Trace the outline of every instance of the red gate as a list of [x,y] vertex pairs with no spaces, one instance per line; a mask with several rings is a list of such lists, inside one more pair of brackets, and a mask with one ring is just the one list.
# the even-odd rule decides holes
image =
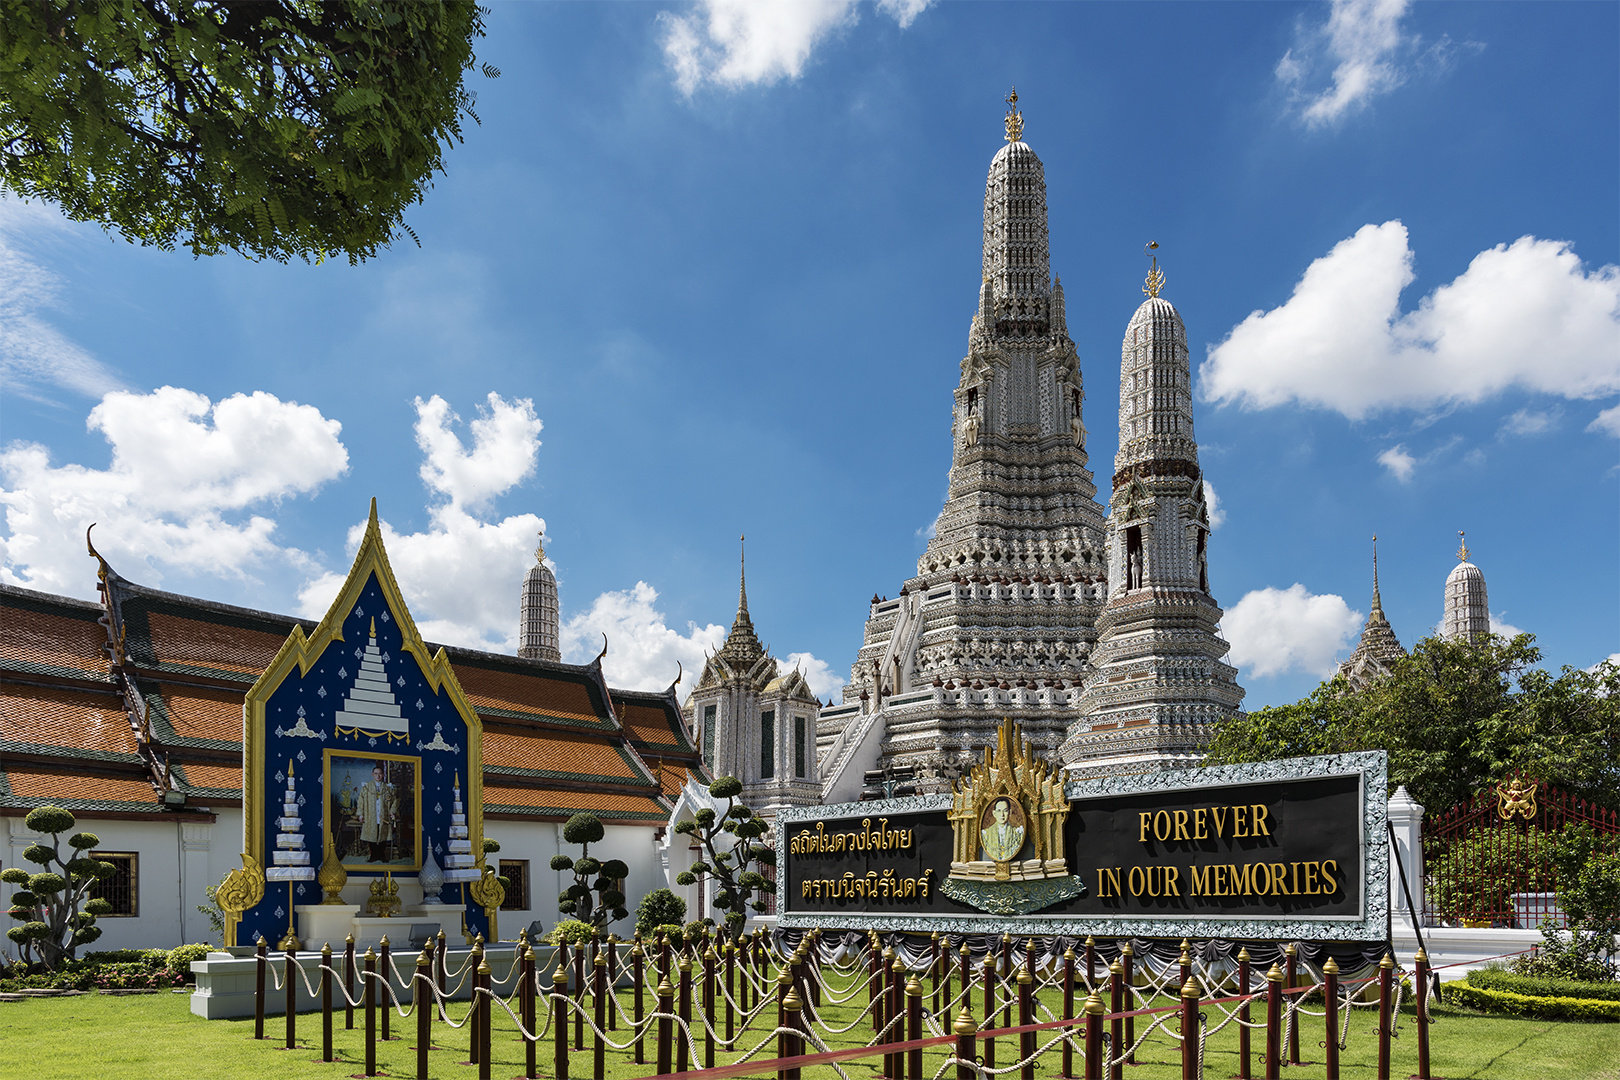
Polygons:
[[1613,845],[1620,846],[1620,814],[1577,798],[1559,788],[1519,778],[1511,778],[1440,814],[1425,816],[1422,831],[1425,915],[1438,925],[1537,928],[1548,918],[1559,928],[1567,928],[1567,920],[1558,903],[1553,847],[1556,836],[1566,825],[1586,823]]

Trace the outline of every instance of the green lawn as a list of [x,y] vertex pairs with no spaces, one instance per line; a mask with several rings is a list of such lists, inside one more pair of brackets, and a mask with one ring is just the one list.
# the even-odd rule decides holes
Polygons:
[[[340,1013],[336,1025],[337,1063],[319,1062],[320,1015],[299,1015],[299,1050],[282,1050],[283,1018],[269,1018],[265,1043],[252,1039],[253,1020],[206,1021],[190,1014],[186,995],[160,994],[151,996],[50,998],[0,1004],[0,1045],[9,1074],[37,1080],[102,1080],[182,1078],[300,1077],[333,1080],[363,1071],[363,1031],[344,1032]],[[1560,1023],[1474,1015],[1440,1006],[1431,1029],[1433,1072],[1450,1080],[1473,1077],[1507,1080],[1620,1080],[1620,1025]],[[1349,1080],[1374,1077],[1376,1038],[1372,1010],[1357,1010],[1341,1072]],[[461,1080],[477,1076],[476,1068],[460,1064],[467,1059],[465,1033],[436,1027],[436,1040],[446,1045],[430,1054],[430,1075]],[[1126,1075],[1134,1079],[1180,1077],[1179,1046],[1167,1037],[1155,1037]],[[415,1076],[414,1019],[394,1022],[407,1038],[378,1045],[379,1068],[395,1077]],[[503,1012],[497,1011],[493,1076],[506,1080],[520,1074],[524,1052]],[[1210,1042],[1204,1076],[1220,1080],[1236,1075],[1236,1042],[1231,1025]],[[1309,1064],[1287,1068],[1283,1075],[1294,1080],[1322,1077],[1320,1019],[1306,1018],[1301,1041]],[[1394,1046],[1392,1076],[1406,1078],[1416,1071],[1416,1037],[1409,1011]],[[616,1080],[629,1080],[655,1071],[610,1050],[607,1073]],[[587,1027],[587,1049],[570,1053],[573,1080],[591,1077],[592,1055]],[[851,1080],[873,1080],[881,1057],[844,1063]],[[871,1036],[869,1024],[859,1024],[834,1046],[857,1045]],[[1014,1059],[1015,1039],[997,1040],[998,1063],[1004,1067]],[[1036,1071],[1044,1078],[1059,1074],[1059,1057],[1055,1048]],[[943,1048],[927,1052],[925,1075],[931,1078],[945,1058]],[[805,1080],[839,1080],[830,1065],[806,1070]],[[542,1076],[553,1077],[549,1038],[538,1054]],[[849,1023],[855,1014],[828,1008],[825,1018],[837,1027]],[[1256,1032],[1255,1046],[1263,1046],[1263,1032]]]

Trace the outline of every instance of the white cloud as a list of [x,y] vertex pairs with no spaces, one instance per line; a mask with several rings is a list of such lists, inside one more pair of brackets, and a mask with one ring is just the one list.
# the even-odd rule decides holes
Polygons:
[[1201,392],[1206,400],[1263,409],[1292,402],[1334,410],[1353,420],[1381,410],[1476,403],[1512,387],[1580,400],[1620,393],[1620,267],[1610,265],[1588,272],[1567,243],[1526,237],[1479,253],[1462,275],[1423,297],[1415,311],[1400,312],[1400,294],[1415,278],[1405,225],[1395,221],[1365,226],[1309,266],[1286,303],[1268,312],[1255,311],[1229,333],[1200,367]]
[[124,571],[137,564],[148,582],[161,580],[164,568],[221,576],[242,577],[244,570],[278,558],[302,566],[306,557],[297,549],[280,547],[272,537],[276,524],[270,517],[242,512],[294,495],[309,493],[348,470],[348,452],[339,440],[341,425],[310,406],[282,401],[267,393],[237,394],[216,403],[193,391],[166,386],[147,394],[111,392],[89,413],[87,426],[102,433],[112,447],[111,463],[105,471],[74,464],[53,466],[45,446],[15,442],[0,452],[0,504],[5,507],[7,534],[0,538],[0,580],[49,591],[83,595],[90,591],[83,544],[86,527],[97,522],[96,547]]
[[1524,437],[1542,434],[1552,430],[1562,414],[1559,409],[1540,410],[1521,408],[1509,416],[1504,422],[1501,430],[1503,435]]
[[1382,451],[1377,457],[1378,462],[1389,470],[1396,480],[1402,483],[1408,482],[1412,477],[1417,461],[1406,449],[1403,443]]
[[777,661],[779,674],[785,675],[796,668],[803,674],[813,693],[822,698],[830,698],[836,703],[847,680],[833,673],[829,664],[808,652],[792,653]]
[[703,627],[688,621],[685,634],[667,625],[665,615],[656,608],[657,590],[642,580],[629,590],[605,592],[597,596],[589,608],[571,616],[561,625],[561,646],[565,662],[586,664],[600,652],[605,633],[609,650],[603,662],[605,676],[612,687],[636,690],[662,691],[676,678],[678,662],[684,678],[676,693],[684,700],[701,671],[706,652],[718,649],[724,642],[727,628],[713,623]]
[[1284,590],[1269,587],[1247,593],[1223,616],[1222,627],[1231,648],[1228,660],[1259,679],[1297,671],[1326,678],[1334,672],[1338,655],[1354,646],[1364,615],[1350,608],[1338,594],[1312,595],[1301,584],[1297,583]]
[[[1275,67],[1276,78],[1289,89],[1291,104],[1309,127],[1329,125],[1367,104],[1371,99],[1400,85],[1406,76],[1396,61],[1403,45],[1416,43],[1404,37],[1400,23],[1408,8],[1408,0],[1333,0],[1326,25],[1300,27],[1295,43]],[[1330,85],[1314,90],[1307,86],[1324,58],[1333,64]]]
[[1615,437],[1620,438],[1620,404],[1601,411],[1598,415],[1586,428],[1588,432],[1599,434],[1608,434]]
[[96,398],[126,386],[119,377],[55,328],[44,316],[48,310],[59,307],[60,279],[25,250],[29,243],[67,233],[68,219],[44,206],[0,195],[0,380],[10,393],[43,401],[42,385],[50,385]]
[[1220,500],[1212,484],[1207,479],[1203,481],[1204,492],[1211,531],[1217,529],[1226,521],[1226,513],[1221,509]]
[[[416,398],[416,439],[425,456],[419,473],[429,489],[447,500],[428,507],[430,527],[417,533],[398,533],[383,516],[382,531],[390,562],[423,637],[432,642],[489,650],[514,650],[518,642],[518,588],[532,560],[536,538],[545,528],[544,520],[531,513],[513,515],[492,523],[468,513],[527,479],[534,471],[541,427],[530,398],[508,402],[492,391],[470,426],[474,444],[468,450],[451,426],[458,420],[442,397]],[[309,618],[323,615],[344,580],[344,573],[328,572],[308,581],[298,594],[300,612]],[[348,531],[348,551],[353,554],[364,535],[364,521]]]
[[[853,26],[859,21],[858,0],[702,0],[686,14],[660,13],[665,57],[680,91],[689,97],[706,82],[734,89],[798,78],[816,45],[830,35]],[[896,21],[901,28],[907,28],[932,0],[878,0],[877,8]]]
[[1522,629],[1506,621],[1502,616],[1492,613],[1490,617],[1490,628],[1492,633],[1511,639],[1524,632]]
[[1620,667],[1620,652],[1611,653],[1608,657],[1585,669],[1586,671],[1596,673],[1606,664],[1610,664]]
[[477,509],[530,476],[535,469],[542,425],[529,398],[508,403],[492,391],[470,426],[475,443],[471,451],[466,450],[451,426],[460,419],[438,394],[424,402],[419,396],[414,403],[418,416],[415,431],[417,444],[426,455],[419,474],[430,489],[449,497],[451,507]]

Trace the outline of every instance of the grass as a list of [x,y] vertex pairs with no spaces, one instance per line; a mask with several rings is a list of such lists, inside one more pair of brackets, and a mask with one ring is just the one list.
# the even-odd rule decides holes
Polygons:
[[[252,1019],[206,1021],[190,1014],[187,996],[167,993],[147,996],[47,998],[0,1005],[0,1038],[9,1075],[38,1080],[97,1080],[254,1077],[335,1080],[363,1072],[363,1020],[357,1012],[357,1031],[343,1031],[341,1012],[335,1022],[338,1062],[320,1062],[320,1014],[298,1016],[298,1050],[280,1049],[285,1023],[279,1015],[266,1020],[267,1041],[254,1041]],[[1620,1025],[1565,1023],[1479,1015],[1439,1005],[1430,1035],[1433,1074],[1448,1078],[1620,1080]],[[1348,1080],[1374,1077],[1377,1045],[1373,1010],[1356,1010],[1340,1072]],[[1180,1045],[1161,1032],[1152,1036],[1125,1075],[1133,1080],[1180,1077]],[[479,1074],[467,1064],[466,1032],[436,1026],[430,1076],[466,1080]],[[378,1045],[378,1068],[395,1078],[415,1076],[414,1019],[394,1022],[401,1039]],[[522,1073],[523,1049],[507,1016],[497,1008],[493,1044],[493,1076],[506,1080]],[[1295,1080],[1323,1077],[1320,1018],[1302,1017],[1302,1045],[1307,1063],[1286,1068],[1283,1075]],[[1223,1080],[1237,1074],[1235,1028],[1230,1025],[1209,1041],[1204,1077]],[[1393,1047],[1391,1076],[1405,1078],[1416,1072],[1415,1018],[1407,1011]],[[621,1080],[653,1074],[654,1046],[649,1039],[646,1066],[635,1066],[627,1052],[608,1051],[606,1076]],[[850,1080],[875,1080],[880,1074],[881,1056],[844,1063]],[[587,1049],[569,1054],[572,1080],[592,1077],[591,1034],[586,1028]],[[859,1023],[833,1046],[861,1045],[870,1037],[870,1024]],[[1004,1067],[1015,1059],[1016,1037],[997,1039],[998,1063]],[[931,1079],[945,1059],[944,1047],[926,1051],[924,1074]],[[834,1007],[824,1010],[826,1021],[841,1027],[855,1019],[855,1011]],[[537,1051],[541,1076],[553,1077],[550,1036]],[[1060,1072],[1056,1047],[1036,1067],[1043,1080]],[[830,1065],[806,1069],[805,1080],[840,1080]],[[1263,1048],[1263,1031],[1255,1033],[1254,1046]],[[451,1011],[458,1016],[467,1006],[459,1002]],[[749,1035],[741,1044],[752,1046],[759,1038]],[[1258,1052],[1252,1068],[1262,1074]],[[1212,1025],[1220,1015],[1209,1009]]]

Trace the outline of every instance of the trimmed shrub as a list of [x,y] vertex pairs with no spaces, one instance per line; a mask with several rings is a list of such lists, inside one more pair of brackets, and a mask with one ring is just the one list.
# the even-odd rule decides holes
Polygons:
[[594,929],[591,925],[576,919],[566,919],[557,923],[555,927],[545,935],[541,942],[545,944],[555,945],[563,943],[574,945],[588,944],[593,938]]
[[639,901],[636,913],[635,930],[645,938],[656,932],[656,928],[664,924],[679,923],[685,918],[687,907],[686,901],[667,888],[659,888],[648,893]]
[[1549,1020],[1599,1022],[1620,1022],[1620,1001],[1598,1000],[1552,996],[1528,996],[1507,991],[1478,988],[1463,981],[1444,985],[1444,997],[1449,1003],[1468,1007],[1481,1011]]
[[1500,969],[1487,968],[1470,972],[1465,981],[1476,988],[1510,992],[1533,997],[1564,997],[1591,1000],[1606,1000],[1620,1002],[1620,982],[1598,982],[1519,975]]

